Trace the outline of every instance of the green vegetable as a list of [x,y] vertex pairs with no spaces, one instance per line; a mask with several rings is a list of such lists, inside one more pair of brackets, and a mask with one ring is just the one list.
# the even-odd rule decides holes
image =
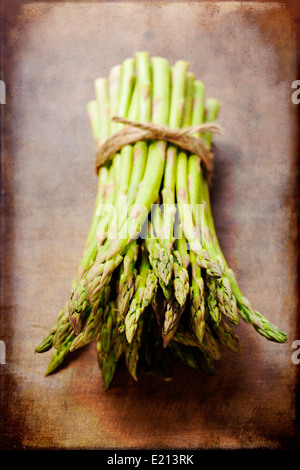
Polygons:
[[[160,138],[151,138],[124,146],[99,168],[97,193],[95,198],[93,215],[80,262],[65,303],[52,327],[35,349],[37,353],[53,352],[45,375],[55,371],[69,354],[94,342],[105,391],[110,387],[123,357],[130,376],[136,381],[140,370],[146,373],[157,373],[165,380],[172,380],[172,359],[177,359],[198,372],[211,375],[215,373],[214,362],[222,360],[222,348],[241,355],[241,342],[236,332],[241,318],[266,339],[279,343],[286,343],[287,335],[255,310],[240,290],[233,271],[228,266],[217,237],[210,202],[209,176],[198,155],[194,154]],[[149,57],[148,52],[142,51],[112,67],[107,78],[97,78],[94,84],[95,98],[87,103],[87,112],[95,145],[99,147],[118,131],[126,128],[126,124],[113,121],[114,116],[161,125],[180,130],[216,122],[221,104],[214,98],[206,98],[205,85],[190,72],[188,62],[180,59],[172,65],[163,57]],[[193,137],[201,139],[209,152],[212,147],[212,131],[207,129],[192,129]]]

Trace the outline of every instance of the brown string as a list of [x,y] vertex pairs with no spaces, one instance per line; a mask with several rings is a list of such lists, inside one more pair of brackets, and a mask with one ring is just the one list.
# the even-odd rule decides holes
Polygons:
[[144,123],[132,121],[125,118],[115,116],[111,120],[127,125],[125,127],[111,136],[100,146],[96,150],[96,163],[95,168],[97,175],[101,166],[111,157],[117,153],[126,145],[133,144],[139,141],[146,140],[164,140],[176,145],[192,154],[199,156],[204,166],[209,175],[212,170],[212,165],[213,155],[206,147],[201,138],[190,135],[195,133],[208,132],[221,133],[220,127],[213,123],[207,123],[196,127],[192,127],[181,129],[172,129],[166,126],[152,123]]

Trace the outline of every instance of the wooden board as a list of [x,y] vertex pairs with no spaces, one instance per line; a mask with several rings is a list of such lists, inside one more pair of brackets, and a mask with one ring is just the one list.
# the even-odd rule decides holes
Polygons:
[[[1,339],[6,345],[6,364],[1,364],[1,448],[34,449],[127,449],[288,448],[297,446],[296,396],[300,366],[292,362],[292,344],[297,338],[298,310],[297,287],[297,251],[295,202],[297,134],[296,108],[291,99],[291,84],[296,77],[295,27],[287,9],[279,4],[172,2],[33,3],[5,10],[4,71],[8,100],[2,107],[5,121],[2,158],[4,198],[1,285]],[[241,289],[259,311],[288,334],[289,342],[282,346],[267,341],[242,321],[238,328],[243,350],[242,358],[226,351],[214,377],[200,375],[180,365],[175,366],[173,382],[164,382],[157,377],[143,377],[135,384],[124,367],[120,368],[110,390],[104,392],[93,344],[78,353],[55,375],[43,377],[51,353],[34,354],[34,349],[53,323],[65,301],[82,251],[93,209],[96,192],[93,141],[86,115],[86,103],[94,95],[93,82],[97,76],[107,76],[110,68],[140,50],[148,50],[151,55],[165,56],[172,64],[178,59],[189,60],[192,72],[206,84],[208,96],[219,98],[222,104],[219,121],[223,131],[215,140],[215,164],[212,191],[214,217],[223,250],[238,279]]]

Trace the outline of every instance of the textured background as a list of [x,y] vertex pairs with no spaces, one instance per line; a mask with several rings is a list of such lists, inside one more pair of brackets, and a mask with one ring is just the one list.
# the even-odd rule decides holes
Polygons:
[[[275,3],[236,3],[162,2],[30,3],[4,10],[3,69],[7,88],[7,102],[5,106],[2,157],[3,204],[0,337],[6,344],[6,365],[0,365],[2,448],[102,449],[107,448],[285,448],[297,445],[297,388],[300,366],[292,363],[292,343],[297,337],[298,318],[296,212],[296,166],[297,144],[296,108],[291,101],[291,84],[297,77],[296,36],[295,25],[287,8]],[[243,350],[242,358],[225,351],[214,378],[208,378],[178,365],[172,382],[164,383],[159,378],[145,377],[135,384],[124,368],[120,369],[109,392],[104,392],[93,344],[73,355],[74,359],[52,377],[43,377],[51,354],[37,355],[32,352],[54,321],[65,300],[82,251],[93,209],[96,191],[92,137],[86,115],[86,103],[93,95],[93,81],[98,76],[106,76],[112,66],[143,49],[168,58],[171,64],[178,59],[188,59],[191,71],[207,85],[207,95],[217,97],[222,103],[219,121],[224,133],[215,137],[215,167],[212,190],[214,216],[221,243],[230,265],[235,271],[242,290],[256,308],[288,334],[289,342],[283,346],[268,342],[242,321],[238,328]]]

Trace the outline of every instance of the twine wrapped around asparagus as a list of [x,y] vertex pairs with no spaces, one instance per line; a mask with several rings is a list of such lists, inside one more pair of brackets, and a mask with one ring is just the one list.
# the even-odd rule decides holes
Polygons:
[[113,156],[125,146],[131,144],[141,141],[148,140],[164,140],[173,144],[195,155],[199,156],[208,174],[212,171],[212,153],[206,147],[200,137],[196,138],[191,134],[206,132],[221,133],[220,126],[213,123],[205,123],[195,127],[180,129],[172,129],[167,126],[157,124],[136,122],[117,116],[113,116],[112,121],[121,123],[127,126],[111,136],[101,145],[96,149],[96,161],[95,170],[98,175],[100,167],[104,165],[109,158]]
[[69,354],[94,342],[105,390],[110,386],[123,356],[131,378],[138,381],[139,371],[156,372],[167,380],[171,379],[172,359],[178,359],[190,367],[213,376],[216,362],[221,361],[223,348],[241,355],[241,343],[235,331],[241,318],[266,339],[280,343],[287,342],[286,334],[257,312],[239,289],[234,273],[229,267],[218,241],[211,209],[209,180],[212,170],[212,133],[220,133],[220,127],[216,124],[220,103],[215,98],[205,98],[205,84],[195,78],[186,61],[178,60],[172,67],[164,57],[151,57],[144,51],[111,68],[108,78],[95,79],[95,98],[88,103],[87,109],[96,148],[96,169],[98,185],[94,212],[83,253],[66,302],[52,328],[35,350],[40,353],[53,350],[46,374],[50,374],[60,366]]

